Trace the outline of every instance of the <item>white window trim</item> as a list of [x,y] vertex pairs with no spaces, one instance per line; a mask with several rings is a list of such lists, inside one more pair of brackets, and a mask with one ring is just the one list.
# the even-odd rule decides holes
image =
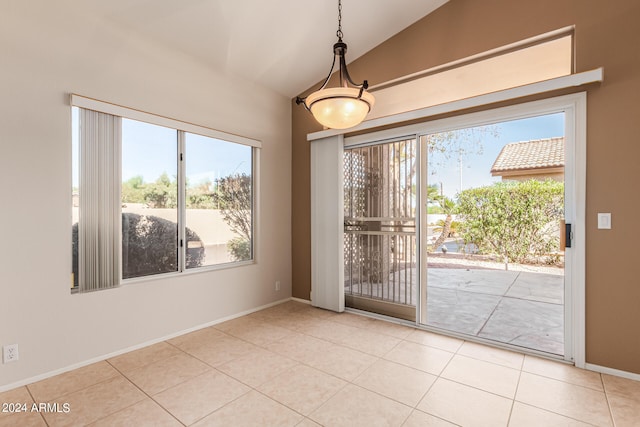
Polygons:
[[[258,264],[259,206],[260,182],[258,178],[260,171],[260,148],[262,148],[262,141],[224,132],[213,129],[118,105],[75,94],[70,94],[70,105],[74,107],[83,108],[120,117],[144,122],[177,130],[179,135],[186,133],[191,133],[252,147],[252,229],[252,259],[241,261],[233,261],[188,269],[184,264],[186,245],[179,249],[181,253],[178,259],[178,270],[176,271],[123,279],[121,273],[116,287],[123,285],[182,276]],[[179,192],[178,197],[182,203],[182,208],[178,210],[178,223],[184,224],[185,215],[184,198],[184,192]],[[184,152],[184,137],[179,137],[177,149],[179,154]],[[72,294],[80,294],[78,286],[72,289]],[[177,162],[180,169],[184,167],[184,162]],[[122,255],[120,254],[119,263],[122,267]],[[177,174],[182,177],[182,170]],[[184,234],[177,237],[184,239]]]
[[72,106],[79,107],[100,112],[157,125],[200,135],[258,148],[262,147],[261,141],[254,139],[221,131],[214,129],[178,120],[134,109],[107,102],[101,101],[75,94],[70,94],[70,102]]

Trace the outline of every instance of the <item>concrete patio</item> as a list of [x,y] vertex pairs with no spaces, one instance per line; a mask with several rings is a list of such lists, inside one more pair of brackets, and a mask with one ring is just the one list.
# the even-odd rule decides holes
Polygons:
[[[564,355],[564,277],[561,269],[555,269],[555,274],[531,271],[509,271],[470,266],[435,266],[430,263],[427,272],[427,325],[454,332],[558,355]],[[414,268],[394,272],[386,284],[357,283],[350,288],[345,286],[346,293],[365,297],[369,295],[376,301],[386,301],[415,306],[418,298],[417,274]]]
[[427,325],[447,330],[559,355],[564,354],[564,277],[560,275],[513,271],[444,268],[430,268],[428,272],[427,317]]

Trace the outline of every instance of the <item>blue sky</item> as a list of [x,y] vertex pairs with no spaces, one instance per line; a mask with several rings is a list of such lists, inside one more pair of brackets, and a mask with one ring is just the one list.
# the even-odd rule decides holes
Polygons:
[[428,184],[442,184],[443,193],[452,199],[460,190],[462,182],[462,189],[484,186],[500,181],[500,177],[491,177],[490,168],[501,150],[507,143],[564,136],[564,112],[547,115],[499,123],[495,125],[497,137],[487,133],[481,138],[482,151],[480,155],[473,153],[466,156],[462,159],[462,174],[460,170],[460,163],[456,155],[447,160],[443,155],[435,154],[429,161],[434,164],[435,173],[428,175]]
[[[482,154],[469,154],[462,159],[462,166],[455,155],[448,159],[436,154],[429,160],[436,165],[434,173],[428,175],[429,184],[442,184],[443,194],[453,198],[462,189],[483,186],[499,181],[500,177],[491,177],[490,170],[492,165],[503,146],[507,143],[562,136],[564,135],[564,112],[548,115],[499,123],[495,125],[497,137],[488,133],[482,137]],[[123,182],[136,175],[142,175],[145,182],[154,182],[164,171],[172,177],[176,175],[176,130],[125,119],[123,123],[123,162],[122,166]],[[196,185],[208,180],[212,182],[216,179],[234,173],[251,173],[251,148],[237,144],[192,134],[187,134],[187,176],[190,185]],[[77,153],[78,135],[77,126],[73,126],[74,165],[78,164]],[[74,166],[73,185],[78,186],[78,168]],[[77,109],[73,108],[73,122],[77,124]]]
[[[123,139],[122,143],[123,155],[122,170],[123,182],[134,176],[142,175],[145,182],[154,182],[164,171],[172,177],[177,175],[176,161],[177,157],[176,150],[177,131],[157,126],[125,119],[123,123]],[[186,139],[185,160],[187,169],[186,174],[190,185],[196,185],[208,180],[212,182],[218,178],[227,176],[234,173],[243,173],[250,174],[251,168],[251,147],[193,134],[187,132]]]
[[[138,175],[143,176],[144,182],[154,182],[164,171],[172,178],[177,175],[177,131],[171,129],[132,120],[123,119],[122,130],[122,177],[124,181]],[[218,178],[227,176],[234,173],[251,173],[251,147],[193,134],[187,133],[186,138],[186,171],[189,184],[196,185],[208,180],[212,182]],[[78,131],[77,127],[78,119],[77,109],[73,108],[73,163],[78,166]],[[77,187],[78,183],[78,171],[76,166],[73,173],[73,185]]]

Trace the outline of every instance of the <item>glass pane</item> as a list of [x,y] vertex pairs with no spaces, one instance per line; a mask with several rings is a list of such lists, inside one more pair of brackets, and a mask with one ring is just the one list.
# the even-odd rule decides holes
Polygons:
[[186,267],[191,268],[252,259],[252,215],[253,211],[252,148],[237,144],[208,137],[187,133],[185,151],[186,187]]
[[178,271],[178,215],[177,202],[178,198],[177,185],[177,131],[159,126],[127,119],[123,119],[122,124],[122,275],[124,279]]
[[425,280],[421,323],[436,328],[542,352],[564,355],[564,246],[561,241],[564,219],[565,129],[564,112],[426,135],[421,138],[428,163],[427,186],[422,187],[427,209],[421,227],[427,237],[423,242],[427,260]]

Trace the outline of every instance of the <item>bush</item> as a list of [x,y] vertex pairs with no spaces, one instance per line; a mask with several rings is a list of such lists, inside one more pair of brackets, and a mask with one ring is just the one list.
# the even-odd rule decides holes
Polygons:
[[[132,213],[122,213],[122,247],[122,267],[124,279],[168,272],[177,271],[177,224],[171,221],[154,216],[140,215]],[[204,256],[204,247],[199,247],[187,249],[186,258],[186,268],[201,267]],[[72,227],[72,242],[74,286],[78,286],[78,223]],[[186,232],[187,248],[189,248],[188,242],[199,242],[201,238],[195,233],[187,228]]]
[[489,186],[465,190],[460,193],[458,203],[459,214],[463,222],[463,238],[466,243],[473,243],[484,253],[499,254],[503,259],[506,266],[508,262],[525,262],[529,256],[539,257],[558,249],[559,220],[563,219],[564,199],[564,183],[549,180],[545,181],[530,180],[523,182],[502,182]]
[[215,205],[220,207],[221,212],[223,219],[229,226],[232,232],[236,233],[236,237],[227,242],[227,246],[234,260],[239,261],[251,259],[252,221],[252,208],[253,204],[252,181],[251,176],[244,174],[235,174],[220,179],[217,185],[216,192],[212,194]]
[[231,240],[226,244],[234,260],[238,261],[249,260],[251,259],[251,246],[250,241],[240,237],[238,237]]

